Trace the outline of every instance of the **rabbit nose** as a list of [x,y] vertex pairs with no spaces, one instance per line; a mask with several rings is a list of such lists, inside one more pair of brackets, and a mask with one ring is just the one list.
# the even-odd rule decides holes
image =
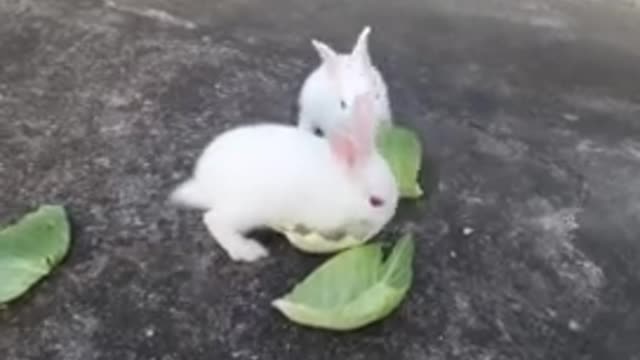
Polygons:
[[384,205],[384,200],[380,198],[375,196],[371,196],[369,199],[371,206],[376,207],[380,207]]

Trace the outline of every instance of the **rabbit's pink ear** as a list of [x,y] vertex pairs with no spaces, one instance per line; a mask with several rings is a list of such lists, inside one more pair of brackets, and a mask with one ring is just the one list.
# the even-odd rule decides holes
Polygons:
[[358,162],[358,153],[357,144],[354,138],[349,133],[341,131],[337,131],[329,137],[329,142],[333,153],[338,159],[342,163],[349,169],[354,168]]
[[313,46],[316,50],[323,63],[332,63],[337,57],[337,53],[328,45],[318,40],[312,39],[311,42]]
[[373,102],[372,96],[368,93],[356,96],[353,107],[352,118],[347,122],[349,126],[335,131],[330,135],[329,139],[333,153],[337,156],[339,160],[349,168],[354,168],[368,159],[374,149],[375,141]]
[[351,56],[362,61],[366,65],[371,64],[369,51],[368,47],[369,35],[371,31],[371,26],[365,26],[359,35],[355,45],[354,46],[352,51]]
[[373,96],[370,92],[366,92],[357,96],[354,100],[351,121],[353,125],[353,132],[359,148],[363,156],[369,155],[375,146],[375,123],[374,100]]

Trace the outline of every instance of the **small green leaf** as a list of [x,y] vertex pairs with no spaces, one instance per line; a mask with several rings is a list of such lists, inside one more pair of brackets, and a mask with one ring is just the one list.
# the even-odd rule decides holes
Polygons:
[[274,301],[273,305],[289,319],[301,325],[332,330],[346,331],[362,327],[386,317],[399,305],[409,289],[412,281],[412,266],[414,249],[413,238],[406,234],[395,246],[391,254],[384,262],[381,244],[371,244],[352,248],[336,255],[323,264],[300,283],[287,295]]
[[381,153],[388,163],[398,183],[400,193],[401,197],[410,198],[418,198],[423,195],[423,191],[418,181],[418,178],[422,160],[422,147],[418,136],[412,131],[406,128],[396,126],[392,127],[381,127],[378,138],[378,147]]
[[0,304],[8,302],[15,299],[23,294],[43,277],[49,274],[52,268],[56,266],[64,257],[68,251],[70,244],[70,228],[64,208],[59,206],[44,205],[35,211],[24,216],[19,222],[0,231]]

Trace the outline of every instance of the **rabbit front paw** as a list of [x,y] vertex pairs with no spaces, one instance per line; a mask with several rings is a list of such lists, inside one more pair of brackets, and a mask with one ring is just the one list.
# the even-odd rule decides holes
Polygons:
[[256,241],[245,238],[241,240],[234,240],[233,244],[225,248],[230,258],[235,261],[249,262],[253,262],[266,257],[269,255],[268,250],[263,246]]
[[242,235],[236,228],[212,211],[208,211],[203,215],[203,220],[209,232],[233,261],[253,262],[268,256],[268,250],[257,242]]

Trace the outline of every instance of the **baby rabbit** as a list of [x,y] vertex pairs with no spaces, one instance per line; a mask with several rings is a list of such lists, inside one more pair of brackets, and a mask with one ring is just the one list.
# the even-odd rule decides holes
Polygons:
[[368,25],[361,32],[350,54],[342,53],[336,53],[331,47],[324,43],[314,39],[312,43],[321,60],[321,64],[307,77],[302,86],[298,100],[299,113],[298,118],[298,124],[301,128],[321,136],[330,132],[351,115],[356,97],[365,92],[370,92],[374,95],[373,104],[373,115],[375,123],[392,123],[392,118],[386,83],[379,71],[373,64],[370,57],[368,47],[368,38],[371,30]]
[[274,227],[280,224],[298,224],[322,233],[340,231],[363,238],[369,239],[379,232],[395,213],[398,201],[398,191],[394,177],[387,164],[375,147],[374,99],[372,94],[362,94],[352,99],[350,121],[344,122],[324,139],[292,126],[276,124],[262,124],[240,127],[221,134],[210,143],[197,161],[193,176],[175,189],[169,198],[175,203],[206,210],[203,219],[210,233],[233,260],[251,262],[268,255],[267,250],[257,242],[246,237],[247,231],[262,227]]

